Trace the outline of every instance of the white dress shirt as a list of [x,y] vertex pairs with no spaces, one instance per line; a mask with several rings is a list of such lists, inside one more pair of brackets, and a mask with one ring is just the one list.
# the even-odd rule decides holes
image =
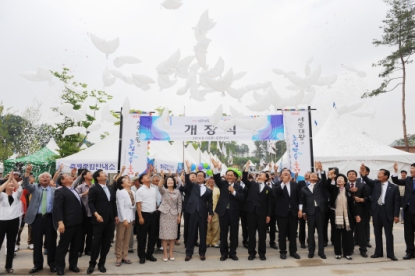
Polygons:
[[199,184],[200,186],[200,193],[201,191],[200,196],[202,196],[206,191],[207,187],[203,184]]
[[109,202],[110,200],[110,193],[108,188],[106,184],[99,184],[103,189],[107,196],[108,200]]
[[388,181],[387,181],[383,183],[382,184],[382,188],[381,195],[383,195],[382,198],[382,204],[385,204],[385,197],[388,186]]
[[151,186],[149,188],[145,185],[143,185],[137,190],[136,195],[136,202],[141,202],[141,211],[151,213],[156,211],[157,197],[157,193],[156,188],[155,188]]
[[8,196],[5,192],[1,192],[0,195],[0,220],[3,220],[2,221],[15,219],[23,215],[23,205],[20,199],[23,191],[22,187],[20,186],[16,191],[12,193],[13,201],[13,202],[10,206]]

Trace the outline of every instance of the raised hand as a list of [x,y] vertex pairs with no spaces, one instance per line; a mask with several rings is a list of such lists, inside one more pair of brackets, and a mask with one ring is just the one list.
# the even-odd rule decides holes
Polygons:
[[360,167],[360,174],[364,176],[366,175],[366,168],[363,162],[362,165]]
[[71,175],[74,176],[76,175],[77,169],[78,168],[72,168],[71,171]]
[[212,158],[211,157],[211,161],[214,167],[217,168],[218,168],[219,162]]
[[396,161],[393,166],[395,174],[396,173],[398,172],[398,165]]
[[62,171],[64,167],[64,164],[60,164],[59,171]]

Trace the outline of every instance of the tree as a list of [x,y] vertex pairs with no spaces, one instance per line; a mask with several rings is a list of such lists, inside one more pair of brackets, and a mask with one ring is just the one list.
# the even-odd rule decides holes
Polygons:
[[9,132],[9,130],[6,126],[10,113],[9,114],[10,108],[6,109],[3,104],[4,103],[0,102],[0,161],[2,162],[12,155],[13,153],[13,146]]
[[[391,5],[391,9],[387,11],[386,19],[382,21],[385,25],[380,27],[383,31],[382,40],[375,39],[372,43],[376,46],[385,46],[394,47],[393,52],[385,58],[372,65],[374,67],[382,67],[383,71],[379,75],[380,78],[384,78],[379,88],[376,89],[369,93],[364,93],[361,98],[376,96],[380,94],[389,92],[400,86],[402,90],[402,116],[403,134],[406,151],[409,151],[409,146],[407,136],[405,103],[406,95],[406,66],[412,62],[411,57],[415,51],[415,8],[412,0],[394,0],[393,2],[385,0],[385,2]],[[393,87],[389,89],[390,84]]]
[[[103,91],[97,90],[87,91],[87,84],[83,83],[79,83],[71,81],[74,77],[67,74],[71,71],[67,68],[63,68],[62,73],[56,72],[51,72],[63,82],[67,84],[71,84],[76,87],[83,90],[81,93],[77,92],[65,87],[61,98],[63,102],[72,104],[74,110],[79,110],[86,101],[90,102],[93,101],[93,104],[88,104],[86,118],[85,120],[76,122],[63,114],[65,117],[64,122],[56,124],[52,129],[54,134],[54,137],[60,149],[58,150],[61,157],[69,156],[80,151],[82,144],[85,143],[89,132],[85,135],[78,134],[76,135],[62,136],[65,130],[70,127],[76,126],[88,128],[96,119],[95,116],[101,105],[112,99],[112,96]],[[54,106],[53,110],[59,113],[59,108]],[[119,115],[112,112],[113,115]]]

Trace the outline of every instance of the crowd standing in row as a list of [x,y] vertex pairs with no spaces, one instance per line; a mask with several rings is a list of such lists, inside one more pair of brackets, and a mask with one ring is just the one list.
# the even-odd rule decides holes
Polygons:
[[[47,172],[40,174],[36,184],[32,172],[32,166],[28,164],[22,177],[18,172],[9,173],[2,181],[0,188],[0,248],[6,236],[7,240],[6,272],[13,273],[13,258],[20,245],[20,235],[26,222],[29,226],[28,245],[33,251],[33,267],[29,273],[35,273],[43,269],[45,253],[50,271],[63,276],[65,272],[65,257],[69,250],[69,270],[79,273],[78,260],[83,254],[90,256],[88,274],[93,273],[97,265],[99,272],[106,273],[106,258],[115,236],[115,266],[134,263],[128,257],[128,253],[133,253],[134,234],[136,234],[139,263],[158,261],[153,255],[156,247],[163,250],[163,261],[174,261],[174,245],[180,245],[180,227],[183,214],[184,222],[184,243],[186,250],[185,261],[190,261],[197,245],[200,260],[206,260],[206,247],[220,247],[220,262],[229,258],[236,261],[239,241],[239,220],[242,227],[242,245],[248,249],[248,260],[253,261],[258,254],[260,260],[266,260],[266,235],[268,231],[270,247],[279,250],[281,259],[287,259],[287,254],[296,259],[302,258],[297,254],[297,233],[301,248],[305,248],[307,235],[308,258],[313,258],[316,248],[319,258],[326,259],[325,251],[328,241],[328,224],[330,220],[331,238],[336,259],[352,260],[354,246],[358,246],[361,257],[368,258],[367,248],[371,247],[369,222],[372,215],[375,238],[375,250],[371,258],[383,258],[382,228],[386,237],[386,256],[396,262],[393,241],[393,223],[399,223],[399,214],[402,207],[406,248],[405,260],[415,258],[414,238],[415,226],[415,164],[411,164],[410,177],[405,171],[401,172],[402,178],[398,180],[398,164],[394,164],[394,175],[385,169],[379,170],[376,181],[369,178],[370,169],[362,163],[359,173],[352,169],[343,175],[333,168],[326,174],[321,163],[316,161],[315,172],[306,172],[304,181],[297,181],[288,169],[282,169],[280,173],[263,172],[253,175],[249,172],[250,162],[246,164],[241,178],[236,171],[230,169],[221,177],[221,163],[212,159],[214,176],[208,179],[204,171],[190,172],[191,165],[187,160],[185,174],[156,173],[152,167],[147,173],[133,178],[123,175],[124,169],[115,177],[113,185],[109,185],[108,176],[102,169],[92,173],[85,169],[77,178],[75,169],[70,174],[60,173],[62,166],[53,177]],[[279,231],[278,246],[275,241],[276,223]],[[397,185],[404,187],[402,199]],[[315,239],[315,229],[317,229],[317,246]],[[57,245],[57,232],[60,236]]]

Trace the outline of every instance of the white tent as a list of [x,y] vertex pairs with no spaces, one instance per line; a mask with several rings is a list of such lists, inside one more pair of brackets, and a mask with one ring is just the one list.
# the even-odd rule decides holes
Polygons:
[[59,146],[58,146],[53,138],[50,138],[50,139],[47,145],[45,146],[49,149],[56,154],[60,154],[58,152]]
[[119,132],[118,129],[102,140],[90,147],[72,155],[56,160],[56,165],[59,169],[60,164],[64,164],[63,172],[70,172],[71,167],[82,168],[87,168],[91,171],[94,171],[98,169],[102,169],[109,173],[116,173],[118,165],[118,153]]
[[[358,171],[361,164],[363,163],[371,169],[370,177],[376,178],[377,171],[382,168],[393,172],[393,163],[397,162],[400,169],[405,169],[409,171],[410,165],[415,163],[415,154],[404,152],[383,144],[371,138],[364,133],[357,132],[352,122],[348,118],[348,114],[340,116],[334,111],[329,117],[318,133],[313,137],[314,155],[314,160],[322,162],[325,169],[332,167],[337,167],[341,172],[345,173],[349,170],[354,170]],[[282,159],[282,167],[289,167],[287,155],[285,153]],[[382,131],[388,131],[387,128],[379,131],[379,135],[382,135]],[[281,160],[276,163],[281,167]]]

